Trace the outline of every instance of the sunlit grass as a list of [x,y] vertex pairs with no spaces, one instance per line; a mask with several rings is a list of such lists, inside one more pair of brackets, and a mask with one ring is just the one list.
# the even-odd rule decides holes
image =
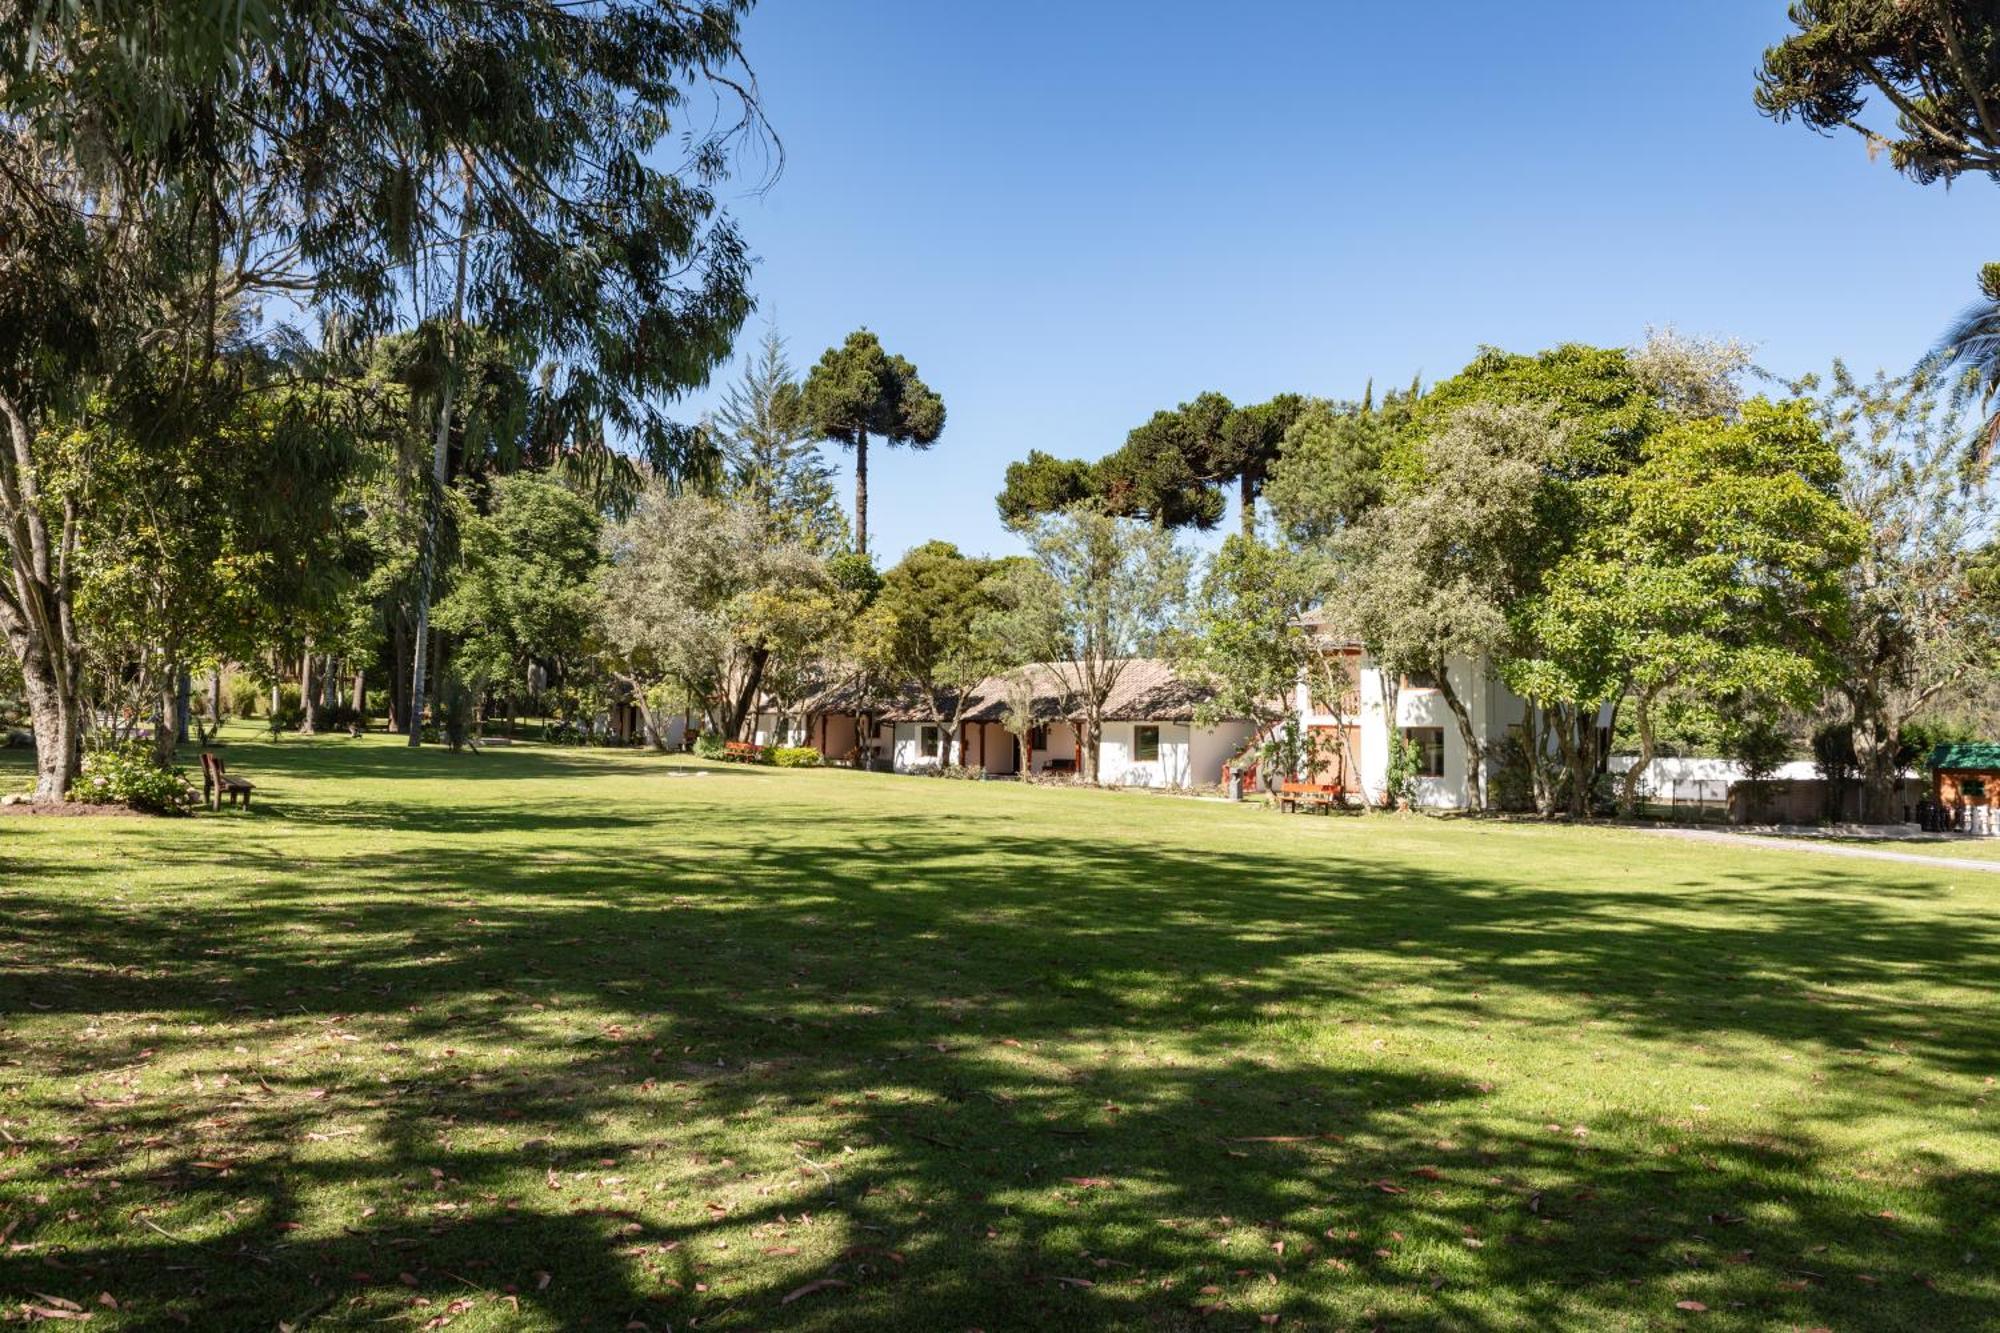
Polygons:
[[1961,1328],[2000,1323],[1993,1077],[2000,1074],[2000,876],[1526,825],[1293,817],[1182,799],[824,772],[718,769],[647,755],[520,746],[473,756],[406,751],[387,739],[259,742],[241,730],[230,767],[260,783],[256,812],[185,820],[0,820],[0,1307],[90,1311],[93,1327],[714,1328],[871,1329],[1472,1327]]

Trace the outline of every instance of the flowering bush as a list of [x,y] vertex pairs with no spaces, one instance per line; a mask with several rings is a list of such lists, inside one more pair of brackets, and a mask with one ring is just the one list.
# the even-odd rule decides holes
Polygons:
[[159,765],[146,747],[137,745],[93,750],[85,754],[81,773],[68,794],[69,801],[96,804],[123,804],[140,811],[164,814],[184,813],[198,803],[198,793],[179,771]]

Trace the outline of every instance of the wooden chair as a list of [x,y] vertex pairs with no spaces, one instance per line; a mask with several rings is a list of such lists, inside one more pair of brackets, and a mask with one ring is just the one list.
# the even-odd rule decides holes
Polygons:
[[202,758],[204,803],[219,812],[225,799],[232,805],[240,803],[246,811],[250,806],[254,783],[227,773],[225,764],[221,757],[209,752],[202,752]]

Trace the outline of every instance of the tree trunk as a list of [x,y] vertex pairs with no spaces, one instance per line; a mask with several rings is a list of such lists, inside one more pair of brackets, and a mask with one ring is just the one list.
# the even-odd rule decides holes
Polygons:
[[430,604],[435,576],[436,548],[445,490],[449,479],[449,435],[456,384],[456,360],[459,325],[462,321],[467,281],[468,255],[473,226],[474,170],[470,153],[463,155],[463,197],[451,319],[445,345],[445,368],[433,444],[432,479],[434,490],[428,508],[419,577],[415,651],[411,676],[411,704],[408,721],[408,745],[420,746],[430,627]]
[[316,735],[319,707],[313,674],[313,655],[309,637],[300,662],[300,688],[302,715],[299,731],[301,735]]
[[1432,669],[1440,691],[1457,724],[1465,756],[1468,808],[1476,813],[1486,809],[1486,794],[1483,773],[1486,751],[1478,736],[1467,707],[1450,682],[1445,659],[1441,655],[1434,663]]
[[80,772],[82,721],[79,691],[61,681],[37,653],[22,663],[24,683],[36,745],[36,780],[32,799],[38,803],[61,802]]
[[73,499],[64,497],[60,533],[51,535],[32,446],[34,433],[12,397],[0,393],[0,414],[6,420],[7,448],[0,456],[0,546],[7,554],[7,579],[0,591],[0,628],[21,670],[37,751],[34,802],[61,802],[80,770],[83,716],[80,644],[74,617],[72,562],[78,539],[79,516]]
[[365,688],[365,668],[357,666],[353,676],[352,693],[352,706],[354,717],[353,733],[359,735],[365,728],[366,719],[365,712],[366,699]]
[[868,441],[866,432],[857,432],[855,452],[856,463],[855,478],[855,528],[856,550],[861,555],[867,555],[868,465]]
[[179,688],[183,673],[171,666],[161,674],[157,687],[153,733],[153,757],[155,762],[163,767],[171,762],[176,749],[176,724],[180,701]]
[[1256,504],[1259,492],[1258,482],[1247,470],[1239,479],[1240,531],[1247,538],[1254,537],[1256,528]]
[[1652,714],[1652,705],[1657,688],[1647,688],[1636,694],[1633,701],[1633,714],[1639,742],[1639,753],[1635,762],[1623,776],[1620,787],[1619,806],[1621,814],[1629,818],[1637,814],[1639,786],[1655,755],[1655,739]]
[[753,709],[764,671],[770,655],[768,647],[760,645],[751,650],[743,684],[729,713],[724,739],[749,739],[741,735],[745,720]]
[[211,670],[208,689],[210,721],[215,733],[219,734],[222,717],[222,672],[219,664]]

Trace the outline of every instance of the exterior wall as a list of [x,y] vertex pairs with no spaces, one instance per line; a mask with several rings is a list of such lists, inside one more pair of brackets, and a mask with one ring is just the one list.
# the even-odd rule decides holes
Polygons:
[[885,724],[884,731],[890,733],[888,752],[892,757],[892,765],[895,771],[901,773],[911,772],[921,767],[947,762],[950,738],[941,734],[939,750],[935,756],[925,757],[922,752],[921,737],[923,728],[932,725],[927,723],[899,722],[890,726]]
[[1077,756],[1075,732],[1069,723],[1051,723],[1044,730],[1044,745],[1034,750],[1031,757],[1031,770],[1036,773],[1046,772],[1050,760],[1075,760]]
[[972,723],[966,729],[967,763],[979,766],[990,776],[1013,776],[1016,771],[1016,744],[1014,736],[1000,725],[991,723]]
[[1248,721],[1230,721],[1211,727],[1193,727],[1191,731],[1188,766],[1190,785],[1201,787],[1221,784],[1223,767],[1241,751],[1255,733],[1255,725]]
[[[1185,723],[1106,722],[1103,726],[1099,750],[1099,780],[1107,785],[1157,788],[1189,786],[1189,726]],[[1136,730],[1143,725],[1154,725],[1159,727],[1158,760],[1142,762],[1136,758]]]
[[816,719],[814,735],[823,757],[832,760],[844,760],[856,747],[859,733],[856,717],[844,714],[828,714]]
[[[1356,758],[1361,793],[1369,803],[1379,803],[1386,789],[1390,728],[1435,727],[1443,733],[1443,775],[1416,779],[1416,804],[1427,808],[1464,809],[1469,803],[1469,758],[1455,718],[1441,689],[1405,686],[1398,691],[1396,718],[1388,719],[1384,674],[1368,657],[1361,658],[1353,712],[1340,716],[1312,699],[1309,681],[1299,681],[1294,700],[1300,723],[1307,728],[1350,727],[1358,738]],[[1474,730],[1489,753],[1481,776],[1489,788],[1500,767],[1498,756],[1510,729],[1525,720],[1528,705],[1490,674],[1482,660],[1454,656],[1445,664],[1452,688],[1466,704]],[[1608,707],[1600,721],[1609,724]]]
[[[1106,722],[1100,744],[1100,780],[1108,785],[1162,789],[1213,786],[1220,783],[1222,766],[1240,750],[1253,730],[1249,722],[1233,722],[1214,727],[1198,727],[1186,722]],[[1148,724],[1160,729],[1159,759],[1143,762],[1136,759],[1136,730]]]

